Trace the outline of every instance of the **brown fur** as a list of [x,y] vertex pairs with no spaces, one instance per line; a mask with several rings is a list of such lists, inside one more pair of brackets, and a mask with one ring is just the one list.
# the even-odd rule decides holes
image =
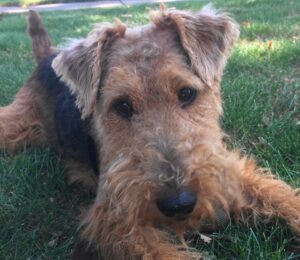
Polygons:
[[75,159],[70,157],[63,157],[63,164],[66,171],[68,175],[68,180],[70,184],[75,183],[80,183],[94,193],[96,193],[97,186],[98,180],[97,176],[95,175],[93,171],[90,167]]
[[[53,130],[53,122],[52,118],[51,107],[45,107],[46,94],[37,79],[36,71],[31,76],[17,94],[13,103],[5,107],[0,107],[0,148],[6,147],[11,153],[23,147],[27,144],[33,146],[49,145],[54,142],[50,136],[52,135],[51,130]],[[39,62],[52,53],[51,42],[42,24],[39,14],[33,11],[30,11],[28,19],[28,32],[32,39],[32,44],[33,54],[36,61]]]
[[35,79],[34,73],[31,78],[26,82],[21,90],[17,94],[13,103],[6,107],[0,107],[0,148],[6,147],[8,151],[13,152],[21,148],[27,144],[34,146],[44,145],[47,141],[45,126],[49,124],[44,121],[44,117],[47,113],[43,107],[42,101],[35,91],[38,89],[39,83]]
[[[97,144],[101,168],[95,202],[86,213],[81,224],[81,240],[74,252],[74,259],[100,258],[104,259],[198,259],[202,254],[189,248],[185,239],[185,234],[204,229],[207,221],[214,223],[218,217],[218,212],[222,212],[227,216],[231,215],[238,221],[250,221],[269,220],[278,216],[287,222],[296,235],[300,236],[300,199],[292,188],[267,171],[256,166],[255,162],[241,157],[239,152],[228,150],[222,140],[224,135],[219,125],[219,118],[222,113],[219,84],[226,61],[239,34],[238,26],[229,16],[206,7],[198,13],[164,10],[151,13],[151,25],[129,29],[119,22],[114,25],[96,27],[85,40],[62,51],[55,59],[52,65],[56,72],[77,96],[77,104],[82,112],[82,118],[91,117],[90,132]],[[36,112],[45,100],[41,92],[32,92],[34,78],[20,90],[13,104],[0,110],[0,144],[15,148],[25,141],[35,144],[54,142],[46,138],[50,120],[45,124]],[[197,194],[197,202],[192,212],[183,219],[170,218],[162,214],[156,205],[156,199],[174,189],[179,189],[185,186]],[[66,160],[66,166],[70,168],[71,179],[78,180],[94,188],[94,179],[87,168],[71,160]],[[122,98],[129,98],[134,108],[134,116],[129,120],[120,117],[114,110],[113,103]],[[196,99],[189,107],[181,108],[178,99],[178,90],[189,85],[198,91]],[[38,61],[49,50],[47,41],[39,41],[42,46],[34,46]],[[18,105],[24,112],[24,117],[18,117],[16,113]]]
[[35,58],[37,62],[38,62],[42,61],[45,57],[49,56],[52,52],[50,39],[42,24],[39,14],[31,10],[29,11],[28,22],[28,33],[32,39],[32,50]]

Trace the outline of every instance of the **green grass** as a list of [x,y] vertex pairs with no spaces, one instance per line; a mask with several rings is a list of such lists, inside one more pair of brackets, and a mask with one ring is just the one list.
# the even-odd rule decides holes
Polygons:
[[[241,26],[241,37],[228,63],[222,83],[224,106],[224,116],[222,124],[231,137],[230,142],[233,147],[238,147],[248,154],[256,157],[262,166],[270,167],[273,172],[295,187],[300,187],[300,5],[300,1],[262,0],[215,0],[215,6],[224,8],[233,14],[239,23],[249,26]],[[91,195],[79,188],[67,186],[57,156],[46,149],[26,151],[12,157],[1,151],[0,159],[0,259],[65,259],[69,255],[76,236],[77,217],[81,207],[87,205],[92,200]],[[246,226],[229,225],[224,232],[214,233],[212,242],[208,244],[198,241],[196,247],[219,259],[299,259],[300,255],[291,250],[293,236],[288,230],[279,225],[259,226],[254,229]],[[26,27],[24,15],[8,15],[0,18],[0,105],[8,104],[34,67],[29,40],[25,33]],[[112,21],[115,17],[119,17],[128,24],[133,25],[147,22],[148,6],[135,6],[128,9],[113,9],[47,13],[42,14],[46,26],[55,44],[61,43],[63,38],[84,36],[95,22]],[[187,8],[200,9],[199,1],[174,4],[178,8]],[[268,48],[270,41],[273,48]]]
[[98,0],[0,0],[0,7],[3,6],[17,6],[26,7],[31,5],[44,4],[62,3],[79,2],[83,2],[100,1]]
[[0,0],[0,6],[27,6],[33,4],[39,4],[46,3],[49,1],[45,0]]

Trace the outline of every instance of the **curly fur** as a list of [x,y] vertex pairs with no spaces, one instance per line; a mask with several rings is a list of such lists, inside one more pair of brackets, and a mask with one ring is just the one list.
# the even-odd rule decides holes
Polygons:
[[[25,84],[12,104],[0,109],[0,146],[14,150],[27,142],[33,145],[51,145],[61,153],[71,182],[80,182],[98,193],[94,202],[86,212],[80,225],[80,239],[73,253],[73,259],[200,259],[201,253],[190,248],[185,235],[205,229],[206,222],[217,223],[221,212],[227,219],[231,217],[237,221],[269,221],[277,217],[284,219],[296,236],[300,234],[300,199],[295,190],[268,171],[257,166],[255,161],[242,157],[238,151],[230,151],[222,141],[224,134],[218,122],[222,112],[219,82],[228,57],[239,34],[239,27],[229,15],[206,7],[196,13],[162,9],[151,13],[151,24],[142,27],[126,28],[119,20],[113,25],[99,25],[84,39],[52,56],[53,50],[48,46],[50,41],[35,13],[30,14],[36,23],[29,23],[29,31],[32,38],[36,60],[41,64],[45,61],[48,67],[44,70],[38,69]],[[184,187],[196,195],[195,206],[189,214],[179,218],[164,215],[157,205],[157,199]],[[187,86],[197,90],[197,95],[193,103],[186,107],[181,106],[178,97],[178,91]],[[125,99],[131,102],[134,113],[131,118],[124,118],[116,112],[114,105],[117,101]],[[65,93],[63,100],[67,106],[61,106],[54,97]],[[73,130],[69,131],[67,122],[76,122]],[[89,151],[88,136],[92,140],[93,148]],[[98,178],[93,174],[97,171],[101,174]]]

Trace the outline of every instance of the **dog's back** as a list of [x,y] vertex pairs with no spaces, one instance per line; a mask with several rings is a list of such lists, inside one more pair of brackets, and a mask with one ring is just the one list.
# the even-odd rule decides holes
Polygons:
[[[5,107],[0,107],[0,149],[5,147],[8,151],[12,152],[21,148],[26,144],[30,144],[32,146],[37,146],[44,145],[47,141],[47,135],[44,124],[43,119],[48,114],[47,110],[44,106],[43,102],[46,97],[45,91],[41,88],[40,83],[37,78],[37,72],[35,70],[17,94],[13,102],[9,105]],[[30,11],[28,19],[28,32],[32,40],[32,47],[35,60],[39,63],[52,53],[51,42],[38,14],[34,11]]]
[[0,148],[5,148],[11,152],[21,149],[24,145],[32,147],[43,146],[49,146],[56,149],[61,153],[67,167],[72,174],[70,174],[70,182],[76,182],[82,179],[86,179],[86,175],[76,174],[73,173],[82,172],[77,170],[79,162],[82,164],[79,168],[86,168],[90,173],[91,177],[84,181],[88,187],[95,187],[96,179],[95,173],[98,169],[98,164],[93,140],[89,134],[89,119],[82,120],[80,112],[75,103],[76,98],[71,94],[70,90],[60,79],[54,71],[51,65],[53,60],[59,52],[54,50],[51,45],[51,41],[43,25],[39,14],[30,10],[28,18],[28,33],[32,41],[32,50],[37,66],[29,78],[17,94],[13,102],[9,105],[5,107],[0,107]]

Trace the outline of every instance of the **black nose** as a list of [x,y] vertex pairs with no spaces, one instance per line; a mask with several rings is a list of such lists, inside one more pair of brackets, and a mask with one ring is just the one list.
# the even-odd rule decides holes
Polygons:
[[195,206],[197,199],[196,193],[187,189],[182,189],[178,191],[167,192],[165,195],[161,195],[156,201],[158,209],[165,215],[168,217],[176,217],[174,216],[183,217],[192,212]]

